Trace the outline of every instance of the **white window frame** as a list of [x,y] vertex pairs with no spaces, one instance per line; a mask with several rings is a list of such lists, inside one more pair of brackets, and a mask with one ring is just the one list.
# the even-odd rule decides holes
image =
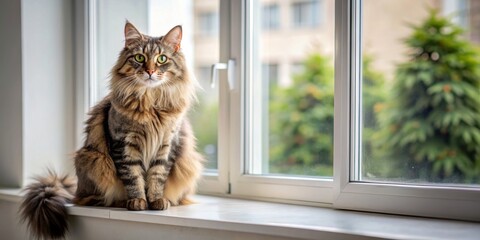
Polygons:
[[[224,70],[218,73],[220,81],[217,83],[219,91],[218,99],[219,99],[218,131],[217,169],[212,171],[207,169],[204,173],[198,188],[199,192],[204,194],[225,195],[230,194],[229,173],[230,145],[230,135],[229,96],[229,87],[226,80],[227,74]],[[227,62],[231,55],[231,41],[233,41],[235,32],[230,28],[232,19],[234,19],[235,11],[231,11],[231,0],[221,0],[219,3],[219,43],[220,51],[219,62]]]
[[[247,57],[254,55],[253,34],[245,29],[252,29],[253,0],[221,0],[220,5],[220,62],[226,62],[230,59],[236,60],[235,85],[232,91],[228,86],[226,70],[219,73],[219,132],[218,171],[205,173],[198,187],[201,193],[321,206],[331,206],[335,208],[434,217],[470,220],[480,220],[480,188],[457,188],[444,186],[410,185],[359,182],[353,180],[360,179],[352,169],[358,169],[356,158],[359,154],[358,140],[361,133],[360,124],[361,89],[360,80],[361,72],[360,37],[358,33],[361,28],[360,16],[361,10],[361,0],[335,0],[335,97],[334,134],[334,179],[319,179],[296,177],[284,177],[264,175],[248,175],[246,160],[255,156],[248,156],[248,150],[252,147],[249,140],[254,135],[248,125],[253,119],[247,119],[246,108],[254,103],[247,94],[248,80],[255,74],[253,64]],[[93,33],[94,14],[89,14],[94,6],[94,0],[75,1],[77,10],[82,12],[77,19],[77,36],[79,47],[77,51],[77,79],[86,79],[78,82],[77,106],[78,118],[77,129],[83,129],[84,111],[91,103],[93,85],[94,58]]]
[[94,37],[96,25],[95,16],[95,9],[96,3],[92,0],[80,0],[74,2],[75,16],[75,36],[76,41],[75,52],[75,77],[77,80],[75,85],[76,93],[75,99],[76,109],[76,116],[75,125],[76,139],[75,144],[77,149],[82,147],[85,135],[84,132],[84,124],[87,118],[87,114],[91,106],[93,106],[96,100],[96,79],[95,74],[96,70],[96,46]]
[[[251,44],[255,41],[255,33],[246,32],[246,29],[260,29],[260,25],[253,28],[253,13],[260,9],[255,1],[231,1],[232,17],[230,29],[237,29],[236,33],[232,34],[232,50],[230,58],[239,59],[237,69],[239,69],[236,76],[239,80],[239,87],[230,92],[230,155],[230,191],[232,195],[245,198],[264,199],[275,201],[292,202],[311,205],[323,205],[331,203],[333,199],[333,183],[331,179],[317,179],[297,177],[284,177],[264,175],[251,175],[247,174],[247,168],[254,168],[258,166],[250,166],[246,163],[247,159],[256,158],[257,164],[261,164],[260,156],[247,156],[253,152],[248,148],[253,148],[251,139],[255,136],[256,132],[254,127],[246,126],[256,120],[251,116],[249,117],[246,112],[247,106],[251,109],[255,102],[252,95],[247,95],[247,88],[251,88],[248,83],[248,79],[252,79],[254,75],[260,73],[251,60],[255,54],[255,46]],[[237,9],[242,9],[241,13]]]
[[360,120],[361,92],[361,40],[359,32],[361,31],[361,0],[336,0],[336,55],[335,78],[334,152],[335,190],[336,195],[333,204],[335,208],[420,216],[480,221],[480,188],[424,185],[406,185],[391,183],[374,183],[360,182],[360,177],[355,169],[360,169],[358,165],[359,149],[359,137],[361,133]]
[[[253,40],[252,33],[246,32],[241,47],[233,47],[242,50],[232,57],[241,57],[240,78],[241,94],[231,92],[230,101],[231,117],[231,138],[230,150],[235,152],[230,154],[230,179],[232,195],[251,198],[269,199],[274,201],[280,199],[285,202],[296,202],[304,204],[317,205],[331,204],[336,208],[421,216],[471,220],[480,220],[480,189],[476,188],[423,185],[406,185],[391,183],[374,183],[360,182],[360,177],[355,169],[360,169],[360,151],[359,144],[361,133],[360,123],[361,103],[361,41],[360,37],[361,27],[361,0],[337,0],[335,4],[336,45],[335,62],[334,170],[334,181],[323,179],[290,178],[256,175],[246,175],[245,160],[254,156],[244,156],[248,151],[247,135],[245,125],[245,104],[254,104],[244,97],[247,86],[247,79],[252,77],[252,64],[245,56],[253,56],[254,46],[248,46]],[[254,9],[249,9],[239,23],[254,24],[249,15]],[[232,9],[246,9],[254,7],[245,2],[243,6],[239,5],[233,6]],[[232,25],[232,29],[241,28],[244,33],[246,26]],[[232,138],[232,136],[243,136],[239,144],[239,138]]]

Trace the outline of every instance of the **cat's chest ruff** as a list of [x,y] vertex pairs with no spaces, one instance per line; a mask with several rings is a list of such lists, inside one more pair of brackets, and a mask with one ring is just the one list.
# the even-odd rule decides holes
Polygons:
[[156,107],[143,108],[135,110],[125,108],[125,106],[115,102],[113,103],[114,109],[111,114],[110,121],[110,127],[113,131],[114,138],[121,141],[125,141],[126,148],[124,153],[134,159],[142,160],[145,166],[149,166],[150,161],[155,160],[156,157],[159,150],[164,144],[168,144],[170,134],[175,127],[176,120],[179,115]]
[[155,159],[158,151],[162,145],[165,135],[161,128],[157,128],[150,126],[139,125],[135,126],[131,126],[120,139],[123,139],[125,148],[124,149],[124,154],[128,159],[135,160],[141,160],[145,166],[149,166],[150,162]]
[[142,155],[142,159],[146,167],[149,165],[150,161],[155,160],[158,152],[164,143],[168,141],[169,136],[168,136],[171,131],[171,127],[169,121],[164,121],[166,120],[158,118],[148,122],[141,125],[143,136],[137,139],[143,142],[140,144]]
[[151,131],[146,131],[144,136],[144,140],[142,152],[143,157],[142,158],[143,161],[145,166],[149,165],[150,161],[154,160],[155,156],[156,156],[158,151],[162,144],[164,135],[161,131],[157,132]]

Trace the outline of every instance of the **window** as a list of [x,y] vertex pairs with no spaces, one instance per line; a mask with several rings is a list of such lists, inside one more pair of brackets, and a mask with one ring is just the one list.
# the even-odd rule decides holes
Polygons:
[[452,22],[460,26],[465,29],[468,29],[470,24],[469,17],[470,19],[469,6],[469,0],[443,0],[442,5],[442,11],[443,15],[448,16],[450,17]]
[[[382,0],[364,0],[363,20],[364,32],[361,36],[363,44],[362,55],[363,61],[359,63],[362,67],[362,114],[360,118],[362,155],[359,160],[359,181],[392,182],[407,184],[480,184],[479,171],[475,169],[479,151],[475,150],[480,137],[479,108],[468,103],[480,97],[478,81],[468,76],[470,67],[461,57],[478,57],[478,52],[468,50],[476,45],[457,31],[468,28],[457,19],[468,19],[466,1],[448,1],[459,4],[460,9],[451,15],[452,6],[445,4],[442,11],[432,12],[409,11],[399,16],[393,10],[375,11],[372,5],[388,1]],[[399,9],[407,6],[400,3],[388,2],[390,7]],[[389,26],[384,28],[377,23],[389,18]],[[472,91],[472,95],[462,93]],[[447,41],[452,47],[445,46]],[[412,26],[406,25],[405,20]]]
[[469,9],[470,17],[469,21],[470,31],[470,37],[472,41],[478,44],[480,44],[480,16],[477,14],[478,10],[476,9],[480,9],[480,2],[478,1],[469,1]]
[[[240,94],[234,91],[231,95],[231,109],[242,109],[231,113],[231,131],[242,136],[242,141],[231,139],[232,148],[236,148],[239,155],[230,161],[232,165],[230,186],[232,194],[252,197],[275,198],[320,203],[330,203],[333,199],[333,186],[332,182],[333,168],[333,58],[334,41],[333,30],[333,3],[329,5],[331,29],[300,34],[292,30],[284,31],[278,36],[265,34],[259,23],[261,4],[255,1],[246,1],[243,38],[247,40],[234,58],[244,56],[245,65],[241,69]],[[278,85],[268,86],[265,79],[268,65],[263,65],[263,77],[261,65],[266,62],[278,64]],[[313,104],[318,103],[317,99],[319,91],[327,95],[328,100],[321,103],[326,108],[320,107],[307,113],[313,113],[306,119],[299,118]],[[313,68],[298,74],[293,74],[289,66],[296,62],[310,64]],[[315,69],[318,62],[321,66],[319,70]],[[321,41],[321,46],[314,44]],[[305,99],[304,94],[310,94]]]
[[293,62],[290,66],[290,70],[292,73],[292,75],[296,75],[301,73],[301,72],[305,70],[304,65],[302,62]]
[[218,16],[216,12],[202,12],[204,13],[199,13],[198,20],[199,24],[198,28],[201,35],[208,36],[216,35],[218,32]]
[[[145,5],[121,8],[122,4],[108,5],[108,1],[97,1],[96,30],[95,66],[91,68],[98,87],[89,89],[96,96],[102,96],[101,81],[106,78],[103,61],[115,59],[115,54],[105,51],[115,44],[121,49],[122,26],[109,25],[127,18],[151,34],[162,34],[171,26],[181,23],[185,30],[183,48],[202,88],[199,104],[191,112],[200,150],[208,159],[204,180],[200,184],[200,192],[265,199],[348,209],[472,220],[479,220],[480,197],[478,148],[480,136],[480,112],[478,108],[479,82],[472,77],[478,73],[478,60],[477,43],[467,34],[442,40],[460,48],[461,55],[441,51],[441,44],[417,45],[432,34],[438,39],[455,33],[457,28],[444,19],[442,0],[406,2],[389,0],[259,1],[208,1],[196,0],[189,4],[179,1],[168,2],[181,10],[166,22],[160,17],[169,13],[158,14],[161,5],[158,1],[148,0]],[[233,75],[221,70],[216,88],[210,88],[211,65],[234,59]],[[273,34],[264,34],[284,18],[291,20],[294,27],[312,27],[323,23],[322,27],[303,31],[292,29]],[[448,27],[444,29],[421,28],[433,13]],[[107,29],[120,29],[118,40],[101,40],[114,36]],[[430,101],[434,101],[444,110],[436,113]],[[465,19],[476,19],[479,15],[469,14]],[[291,7],[291,11],[280,12],[283,6]],[[452,65],[439,65],[444,60]],[[205,34],[212,37],[206,41]]]
[[271,63],[265,64],[266,63],[262,64],[262,80],[266,82],[267,86],[274,86],[278,84],[279,75],[278,70],[279,72],[278,64],[273,64]]
[[278,4],[272,4],[270,5],[266,5],[262,7],[262,27],[265,31],[266,30],[270,29],[271,30],[280,28],[280,9]]
[[[341,208],[357,209],[414,215],[469,219],[478,219],[479,190],[478,150],[476,142],[470,135],[479,132],[480,109],[478,104],[480,91],[479,82],[465,75],[466,68],[473,69],[479,66],[471,68],[463,59],[478,59],[479,54],[473,42],[461,34],[461,27],[456,26],[449,18],[441,15],[438,5],[436,10],[424,9],[426,2],[416,1],[417,6],[400,1],[367,0],[351,2],[351,12],[345,11],[343,17],[351,16],[353,32],[337,29],[341,32],[337,37],[351,36],[350,41],[342,44],[347,50],[342,49],[338,54],[348,59],[351,64],[348,68],[340,67],[336,75],[336,99],[350,99],[336,102],[335,137],[335,165],[340,191],[334,205]],[[348,151],[337,147],[345,142],[349,143]],[[405,9],[404,14],[398,16],[399,9]],[[464,119],[465,115],[473,116],[471,120]],[[377,11],[376,6],[383,6],[382,11]],[[387,25],[377,24],[387,21]],[[340,79],[351,79],[344,82]]]
[[319,0],[311,0],[309,1],[304,1],[294,2],[292,5],[292,22],[293,26],[297,28],[306,27],[315,27],[320,24],[321,16],[323,15],[320,7],[321,5]]
[[212,170],[218,169],[218,120],[215,118],[211,118],[211,116],[218,116],[218,87],[212,88],[211,85],[211,64],[206,66],[201,66],[197,68],[196,75],[197,80],[200,84],[202,89],[199,98],[199,102],[191,111],[189,117],[194,120],[193,124],[197,140],[198,149],[207,159],[206,168]]

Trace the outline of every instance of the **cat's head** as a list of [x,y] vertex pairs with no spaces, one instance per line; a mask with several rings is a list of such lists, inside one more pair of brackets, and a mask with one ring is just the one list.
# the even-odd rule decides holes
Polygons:
[[184,81],[186,72],[184,55],[180,52],[180,47],[182,36],[182,30],[181,26],[175,26],[165,35],[161,37],[154,37],[143,34],[136,29],[134,25],[127,21],[124,28],[125,40],[125,46],[121,53],[116,65],[113,70],[112,85],[116,84],[125,86],[139,88],[156,88],[170,85],[175,85],[177,81]]

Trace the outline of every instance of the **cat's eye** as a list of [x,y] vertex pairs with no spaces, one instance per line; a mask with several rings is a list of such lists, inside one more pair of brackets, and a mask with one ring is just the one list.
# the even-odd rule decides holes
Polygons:
[[157,61],[158,63],[163,64],[166,62],[167,62],[168,59],[167,56],[166,56],[162,54],[163,55],[158,56]]
[[140,62],[138,63],[143,63],[145,60],[145,56],[141,54],[136,54],[134,57],[135,61]]

